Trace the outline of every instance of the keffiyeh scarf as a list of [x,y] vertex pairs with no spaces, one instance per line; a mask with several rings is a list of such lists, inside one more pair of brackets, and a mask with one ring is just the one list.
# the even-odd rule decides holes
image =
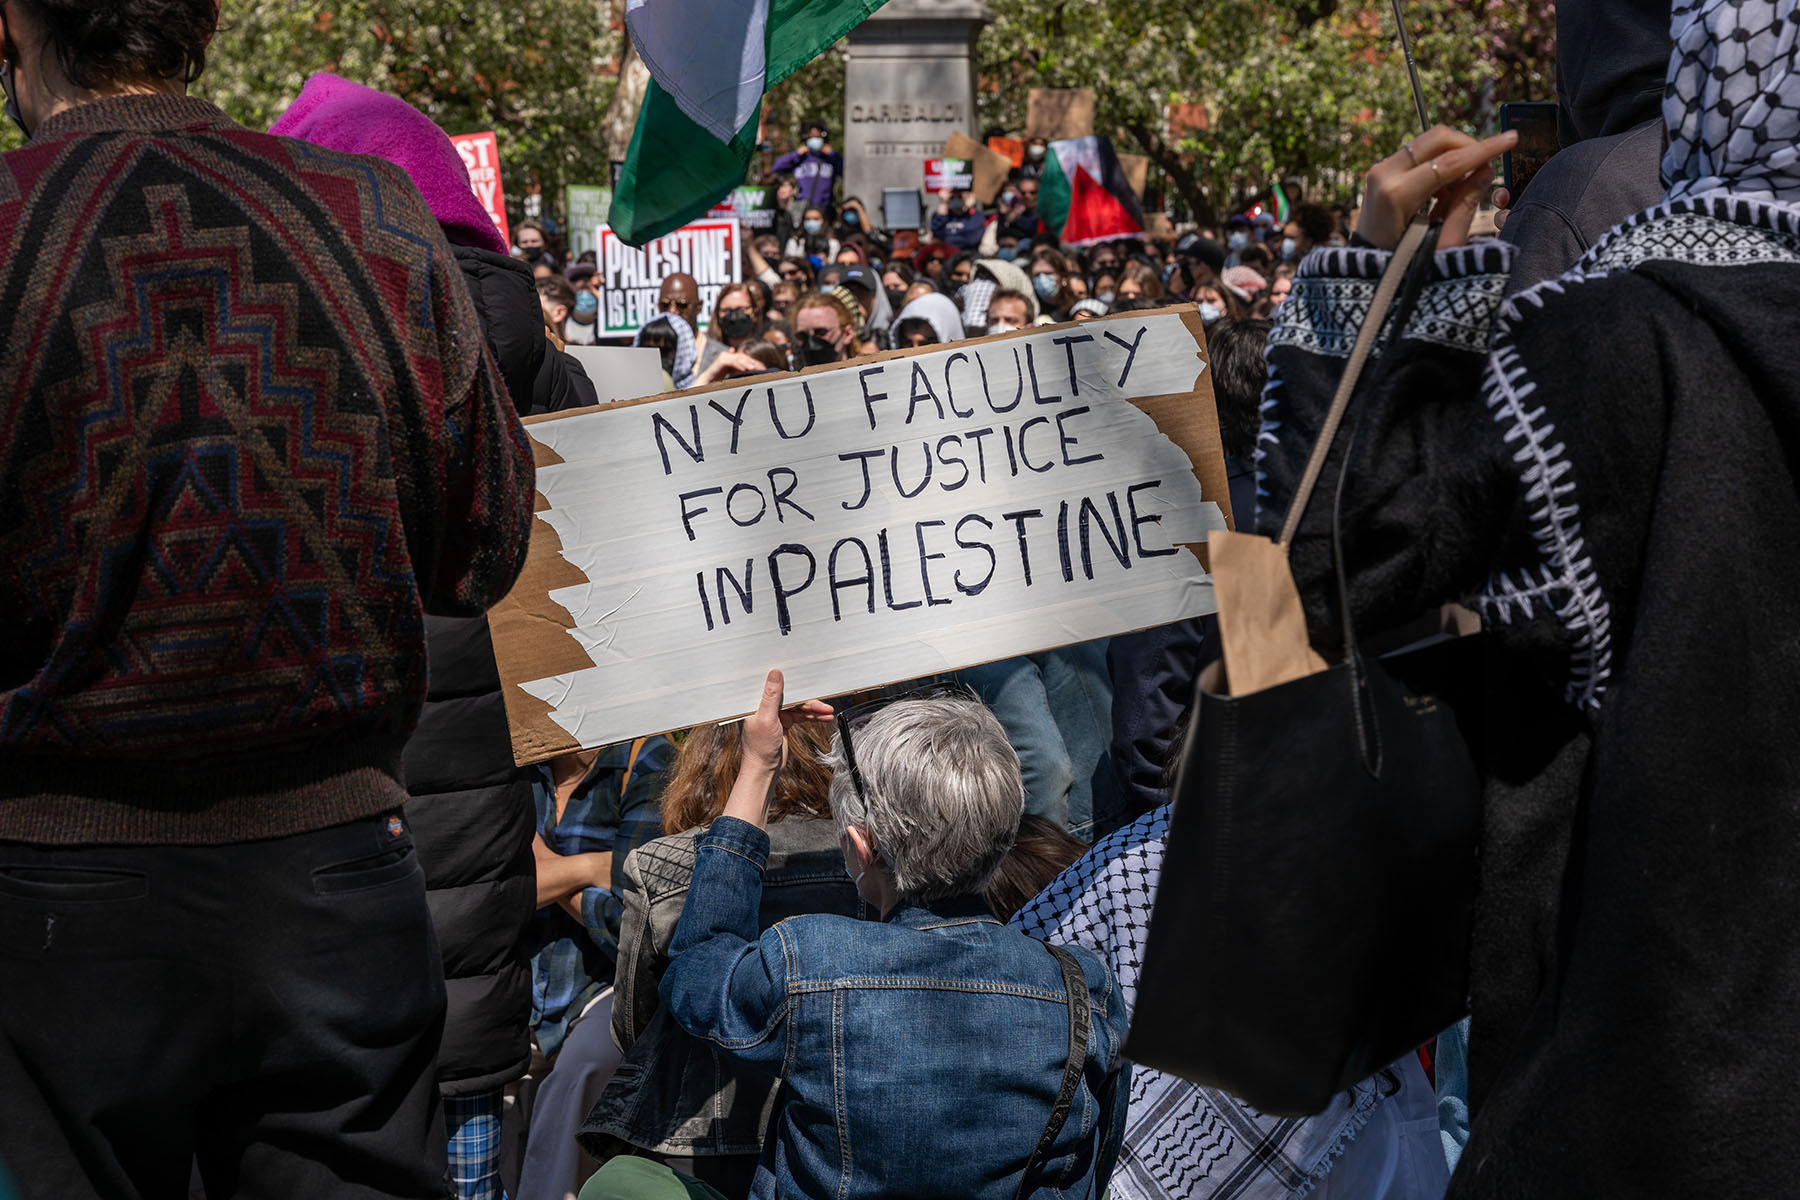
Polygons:
[[1674,45],[1662,109],[1670,141],[1661,165],[1670,199],[1717,190],[1780,202],[1800,202],[1800,7],[1799,0],[1678,0],[1672,11],[1671,28]]
[[645,331],[659,322],[668,326],[676,336],[677,344],[670,373],[674,388],[684,389],[690,386],[696,373],[696,339],[692,329],[684,319],[671,315],[664,315],[646,324],[634,337],[632,343],[634,347],[642,345]]
[[[1311,1192],[1384,1098],[1384,1091],[1371,1079],[1338,1096],[1324,1113],[1307,1119],[1264,1116],[1229,1095],[1139,1066],[1132,1069],[1130,1109],[1110,1192],[1111,1200],[1273,1200]],[[1089,947],[1107,960],[1118,977],[1128,1010],[1134,1006],[1139,970],[1163,856],[1170,809],[1165,805],[1103,840],[1016,915],[1012,922],[1034,938]]]

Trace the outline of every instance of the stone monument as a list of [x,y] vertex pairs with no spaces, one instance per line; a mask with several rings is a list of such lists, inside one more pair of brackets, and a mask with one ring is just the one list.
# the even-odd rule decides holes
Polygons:
[[[976,137],[973,49],[976,37],[991,15],[978,0],[892,0],[850,33],[845,82],[845,118],[842,141],[846,172],[841,197],[858,196],[878,221],[884,188],[923,189],[923,161],[940,155],[947,137],[953,130]],[[928,216],[934,204],[928,197],[924,208]]]

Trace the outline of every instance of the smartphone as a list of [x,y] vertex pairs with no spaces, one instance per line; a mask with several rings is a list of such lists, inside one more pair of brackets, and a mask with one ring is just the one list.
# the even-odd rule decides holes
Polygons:
[[1501,131],[1518,130],[1519,140],[1515,147],[1503,156],[1503,181],[1513,203],[1517,202],[1534,175],[1560,148],[1558,128],[1558,105],[1551,102],[1505,102],[1500,107]]

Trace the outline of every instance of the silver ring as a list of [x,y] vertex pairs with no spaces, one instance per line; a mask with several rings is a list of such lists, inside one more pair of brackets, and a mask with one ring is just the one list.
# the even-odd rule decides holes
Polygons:
[[1421,165],[1410,143],[1411,142],[1405,142],[1400,149],[1405,152],[1415,168]]

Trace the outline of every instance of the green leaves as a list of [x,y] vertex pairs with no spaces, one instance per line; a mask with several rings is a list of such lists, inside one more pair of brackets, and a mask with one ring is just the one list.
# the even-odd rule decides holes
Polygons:
[[549,206],[560,202],[561,184],[610,182],[603,123],[615,83],[616,58],[624,48],[606,0],[514,0],[493,4],[451,0],[347,0],[294,4],[265,0],[228,3],[204,73],[192,92],[218,104],[242,124],[264,129],[292,102],[308,74],[329,70],[407,99],[451,134],[493,129],[498,133],[504,189],[515,221],[529,182],[540,180]]
[[[1418,130],[1407,77],[1387,4],[1341,8],[1332,0],[986,0],[995,18],[978,43],[981,122],[1022,129],[1030,87],[1091,87],[1097,92],[1098,127],[1125,151],[1149,154],[1174,192],[1204,220],[1216,220],[1283,178],[1299,177],[1309,196],[1349,200],[1364,169]],[[1552,0],[1407,0],[1405,7],[1428,104],[1434,120],[1491,130],[1500,99],[1554,99]],[[1171,107],[1204,123],[1170,120]]]

